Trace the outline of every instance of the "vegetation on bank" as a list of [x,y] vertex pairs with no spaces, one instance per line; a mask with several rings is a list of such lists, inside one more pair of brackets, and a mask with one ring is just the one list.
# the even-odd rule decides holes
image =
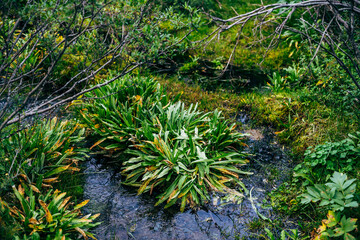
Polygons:
[[[105,7],[90,1],[83,13],[93,13],[96,8],[102,13],[91,19],[85,15],[70,20],[65,13],[75,13],[76,7],[63,8],[51,13],[54,2],[42,3],[23,9],[23,17],[34,15],[27,23],[13,21],[17,15],[15,7],[28,6],[22,2],[1,9],[0,21],[5,27],[1,29],[0,44],[10,40],[15,52],[2,51],[0,57],[10,55],[0,61],[2,78],[14,81],[22,78],[21,87],[1,88],[0,103],[0,118],[6,120],[13,112],[26,113],[37,105],[23,104],[23,100],[48,99],[55,94],[78,94],[85,87],[94,87],[94,91],[82,93],[58,114],[65,116],[2,126],[0,148],[0,231],[6,239],[70,239],[94,237],[90,229],[99,224],[94,222],[98,214],[83,215],[80,210],[88,201],[81,198],[81,188],[69,188],[70,181],[78,181],[76,173],[81,171],[81,162],[86,161],[90,154],[101,154],[121,168],[124,183],[137,189],[139,194],[148,193],[159,199],[157,203],[167,208],[174,205],[182,211],[187,207],[198,207],[209,200],[212,190],[240,196],[249,193],[239,177],[250,174],[242,170],[247,155],[243,152],[245,135],[240,133],[235,124],[238,114],[245,112],[251,116],[253,126],[270,126],[278,141],[291,149],[291,157],[295,166],[292,177],[269,194],[274,209],[283,215],[297,217],[299,231],[281,229],[280,221],[258,225],[265,239],[340,239],[355,239],[359,237],[358,225],[359,211],[360,147],[358,91],[344,70],[323,51],[315,58],[301,35],[285,31],[278,49],[270,51],[261,66],[263,54],[267,51],[266,42],[252,44],[252,25],[245,26],[228,71],[222,72],[238,38],[238,31],[231,29],[206,47],[207,51],[193,46],[189,41],[202,39],[217,26],[194,9],[201,5],[206,11],[223,18],[254,9],[261,1],[202,1],[163,1],[159,7],[141,8],[146,1],[122,1]],[[58,22],[40,34],[32,28],[35,18]],[[139,63],[151,66],[137,69],[131,76],[121,77],[129,68]],[[74,32],[64,30],[67,22],[75,32],[86,29],[76,42],[71,43]],[[265,35],[275,30],[267,25],[264,30]],[[36,96],[28,94],[34,89],[42,89]],[[99,74],[90,78],[84,78],[94,70]],[[9,94],[17,93],[10,102],[6,100]],[[124,17],[116,17],[118,12],[125,9]],[[113,50],[123,46],[126,50],[120,53]],[[71,92],[69,82],[76,84]],[[114,61],[109,64],[103,64],[113,57]],[[193,30],[192,35],[186,35],[189,29]],[[43,10],[36,15],[36,7]],[[0,86],[7,86],[1,79]]]

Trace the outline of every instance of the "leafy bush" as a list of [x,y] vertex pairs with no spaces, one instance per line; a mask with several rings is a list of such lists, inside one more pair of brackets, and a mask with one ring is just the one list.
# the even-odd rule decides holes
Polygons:
[[271,77],[270,75],[269,78],[270,82],[268,83],[267,83],[271,90],[275,93],[276,93],[282,90],[286,87],[286,79],[280,75],[281,74],[277,72],[273,72],[273,76]]
[[227,187],[223,184],[230,181],[237,182],[243,186],[238,179],[238,174],[246,174],[233,165],[246,163],[245,155],[235,149],[241,145],[240,139],[245,135],[235,132],[235,125],[229,126],[229,122],[222,119],[220,112],[216,111],[204,114],[197,110],[197,106],[192,105],[188,108],[181,102],[173,103],[164,95],[164,91],[155,80],[146,78],[125,78],[96,91],[86,97],[97,96],[90,103],[86,103],[77,108],[84,120],[93,131],[97,141],[92,147],[98,146],[116,157],[122,155],[123,150],[130,147],[125,153],[135,156],[123,162],[119,159],[119,163],[124,164],[123,173],[127,175],[124,184],[139,187],[138,193],[148,192],[152,193],[155,187],[160,193],[158,204],[167,201],[166,207],[173,205],[181,198],[182,202],[181,209],[182,211],[188,202],[192,206],[200,204],[209,199],[208,190],[226,191]]
[[244,135],[234,131],[234,126],[228,126],[228,122],[221,120],[219,112],[214,112],[212,116],[196,114],[195,109],[186,111],[183,104],[180,102],[169,106],[159,118],[160,128],[159,134],[143,133],[151,138],[134,146],[139,149],[126,151],[137,156],[125,161],[123,173],[128,175],[124,184],[139,187],[138,194],[154,190],[154,186],[164,191],[158,196],[159,200],[157,204],[167,201],[167,208],[181,199],[181,211],[183,211],[187,202],[192,206],[204,203],[209,199],[208,190],[226,192],[228,188],[223,184],[227,182],[237,182],[245,189],[243,185],[238,179],[238,174],[249,174],[235,167],[246,164],[245,155],[230,148],[240,140]]
[[290,85],[294,85],[299,84],[301,78],[304,71],[304,69],[299,67],[295,64],[293,64],[293,65],[283,69],[284,70],[286,74],[286,78],[288,82]]
[[66,194],[59,191],[50,190],[43,195],[36,187],[27,185],[23,183],[17,189],[14,185],[12,188],[17,200],[9,204],[4,201],[0,198],[0,223],[5,226],[7,233],[12,235],[13,239],[30,239],[35,240],[46,239],[50,240],[74,239],[78,239],[79,235],[86,239],[90,237],[94,238],[93,234],[90,233],[86,230],[99,224],[100,223],[92,223],[100,214],[81,216],[80,208],[87,204],[88,200],[74,206],[70,207],[74,203],[70,202],[70,197],[65,198]]
[[338,142],[327,142],[323,144],[314,147],[309,147],[305,152],[305,157],[304,162],[300,164],[294,169],[295,173],[295,176],[300,176],[305,178],[311,182],[315,179],[322,180],[328,180],[332,172],[335,171],[350,173],[354,172],[358,160],[360,156],[359,148],[358,143],[358,133],[354,134],[356,135],[352,135],[348,138]]
[[152,120],[149,112],[156,113],[157,109],[154,105],[155,102],[163,103],[164,107],[169,101],[160,85],[154,79],[146,78],[135,78],[123,78],[110,84],[85,95],[85,97],[92,98],[90,102],[82,104],[77,107],[77,111],[83,120],[94,132],[97,138],[101,138],[92,147],[99,145],[103,149],[112,152],[126,149],[128,145],[133,143],[136,138],[142,138],[140,129],[145,125],[144,121],[148,119]]
[[87,150],[76,147],[76,144],[84,139],[84,129],[79,129],[79,125],[71,121],[59,121],[56,117],[50,120],[44,120],[29,128],[18,132],[14,132],[12,136],[8,138],[4,138],[0,143],[0,184],[1,188],[0,195],[10,190],[10,186],[20,181],[19,176],[30,184],[34,183],[37,188],[49,186],[48,184],[56,181],[57,175],[65,171],[78,171],[79,169],[73,166],[79,161],[84,160]]

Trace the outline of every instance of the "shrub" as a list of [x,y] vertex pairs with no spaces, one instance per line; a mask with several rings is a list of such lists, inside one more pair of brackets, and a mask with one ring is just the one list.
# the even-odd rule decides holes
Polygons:
[[309,147],[305,152],[305,157],[304,162],[295,167],[295,176],[300,176],[305,178],[311,182],[314,182],[315,179],[320,180],[328,180],[330,177],[332,172],[337,171],[344,172],[352,174],[354,171],[357,164],[356,164],[360,156],[358,144],[358,133],[348,138],[338,142],[327,142],[323,144],[313,147]]
[[220,112],[215,112],[210,115],[197,112],[196,107],[186,110],[183,103],[179,102],[169,106],[159,117],[159,133],[144,132],[143,136],[148,136],[148,140],[133,146],[140,150],[130,150],[126,152],[137,156],[125,161],[123,173],[127,174],[124,184],[139,187],[138,193],[152,192],[155,187],[163,191],[158,196],[159,200],[157,204],[167,201],[167,208],[181,199],[181,211],[183,211],[187,202],[192,206],[206,202],[209,198],[208,190],[224,192],[228,190],[224,183],[231,182],[236,182],[246,190],[243,184],[238,179],[238,174],[249,174],[236,168],[246,163],[245,154],[237,152],[233,147],[244,135],[234,131],[234,125],[229,127],[227,121],[221,121]]

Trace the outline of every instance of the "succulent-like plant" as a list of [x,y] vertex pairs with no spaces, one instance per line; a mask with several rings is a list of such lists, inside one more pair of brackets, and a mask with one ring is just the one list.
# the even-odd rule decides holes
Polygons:
[[126,149],[128,145],[134,143],[134,138],[141,138],[141,134],[138,134],[142,127],[146,124],[145,121],[151,121],[151,115],[159,109],[153,103],[165,105],[169,103],[169,100],[161,86],[155,80],[150,78],[136,77],[131,78],[127,77],[114,82],[85,95],[85,97],[92,98],[89,102],[81,102],[77,107],[77,112],[79,112],[82,119],[93,131],[98,141],[92,147],[98,146],[107,151],[112,152]]
[[243,186],[238,177],[239,174],[249,174],[240,170],[235,166],[245,165],[246,161],[243,154],[235,152],[216,152],[211,156],[207,156],[195,136],[184,134],[182,139],[169,139],[167,131],[163,139],[159,136],[154,138],[152,142],[148,141],[138,146],[140,150],[129,150],[128,153],[137,155],[124,163],[124,168],[123,173],[127,175],[124,184],[138,187],[138,193],[151,192],[155,189],[162,192],[158,195],[159,200],[156,205],[166,201],[168,207],[174,204],[181,198],[181,211],[183,211],[187,203],[193,206],[201,204],[209,200],[209,191],[216,191],[225,192],[228,188],[224,183],[231,182],[235,182]]
[[[235,125],[228,126],[228,122],[223,120],[218,112],[204,114],[198,111],[196,106],[190,106],[187,110],[183,103],[179,102],[164,107],[160,106],[156,114],[152,116],[152,120],[156,119],[156,121],[143,121],[142,135],[145,140],[139,140],[138,144],[131,145],[138,150],[131,149],[125,152],[136,156],[124,162],[123,173],[127,176],[124,184],[138,187],[138,193],[160,191],[158,204],[167,201],[167,208],[181,199],[181,211],[183,211],[187,203],[193,206],[206,202],[209,198],[208,191],[216,191],[225,192],[228,188],[224,183],[231,182],[236,182],[246,190],[243,184],[238,180],[239,174],[250,174],[238,169],[237,166],[246,165],[245,154],[237,151],[233,146],[240,142],[244,135],[235,131]],[[152,126],[146,127],[152,122],[156,123],[156,128]]]

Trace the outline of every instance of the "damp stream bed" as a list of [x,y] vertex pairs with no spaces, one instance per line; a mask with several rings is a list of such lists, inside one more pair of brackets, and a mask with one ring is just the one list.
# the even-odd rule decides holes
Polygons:
[[84,198],[91,200],[83,211],[90,213],[101,213],[99,219],[102,223],[93,230],[98,239],[144,239],[148,240],[175,239],[194,239],[198,240],[207,239],[259,239],[255,231],[249,228],[249,223],[258,219],[261,215],[270,219],[278,219],[270,207],[266,207],[269,203],[266,197],[270,191],[277,188],[281,183],[287,179],[291,171],[291,162],[284,148],[276,142],[273,134],[269,128],[255,129],[250,129],[248,115],[244,114],[237,119],[244,125],[244,132],[249,134],[247,151],[251,154],[249,164],[244,169],[254,174],[241,179],[251,194],[246,194],[243,198],[232,194],[214,194],[210,203],[199,209],[189,209],[181,213],[177,205],[165,210],[162,206],[154,206],[156,200],[148,194],[138,196],[134,189],[121,185],[121,176],[115,169],[110,166],[102,164],[100,159],[93,158],[85,163]]

